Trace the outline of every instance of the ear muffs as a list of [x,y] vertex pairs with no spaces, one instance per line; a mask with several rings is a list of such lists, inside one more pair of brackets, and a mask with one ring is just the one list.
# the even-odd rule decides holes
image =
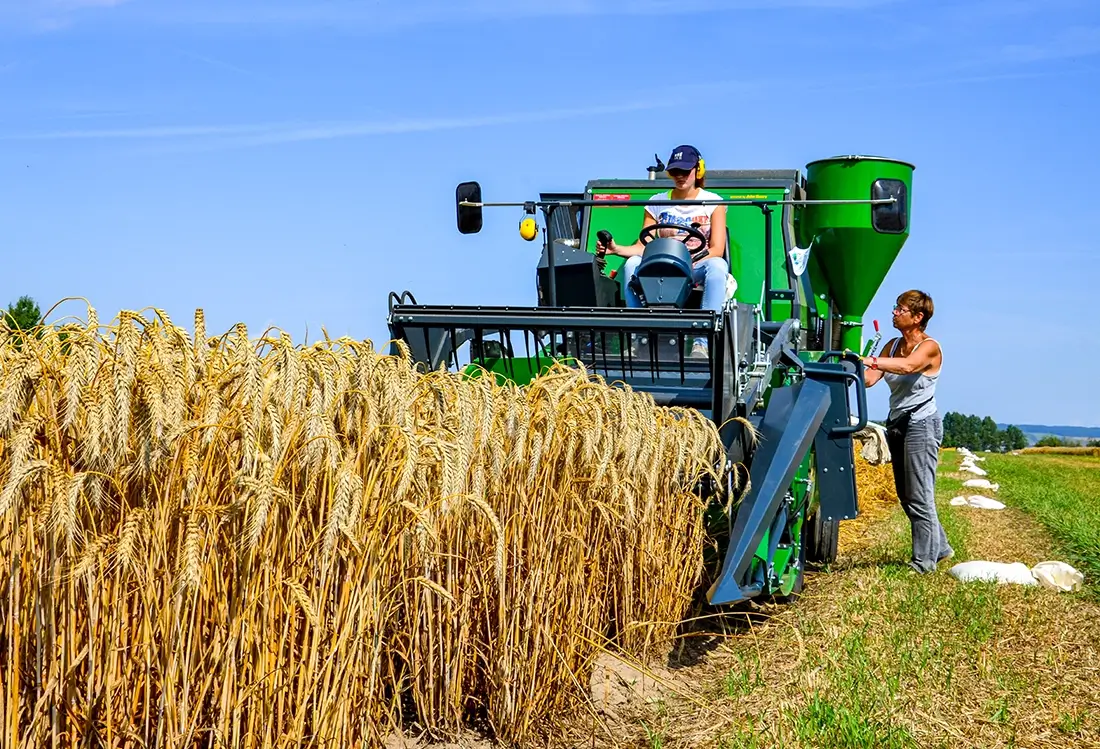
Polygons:
[[696,178],[700,179],[704,178],[705,174],[705,164],[704,160],[700,157],[696,168],[697,170]]
[[527,241],[530,241],[534,240],[538,233],[538,227],[537,223],[533,217],[527,216],[520,221],[519,226],[519,232],[522,238]]

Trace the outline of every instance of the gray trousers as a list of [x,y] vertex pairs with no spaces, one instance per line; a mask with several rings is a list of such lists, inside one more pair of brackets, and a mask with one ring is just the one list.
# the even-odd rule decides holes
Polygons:
[[897,493],[903,509],[910,520],[912,531],[912,566],[919,572],[933,572],[940,560],[953,553],[937,514],[934,488],[940,448],[943,437],[942,417],[937,412],[919,421],[911,421],[903,437],[887,437]]

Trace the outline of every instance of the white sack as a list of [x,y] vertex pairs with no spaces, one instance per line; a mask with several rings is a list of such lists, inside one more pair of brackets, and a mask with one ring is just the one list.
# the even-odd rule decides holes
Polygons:
[[884,427],[876,423],[868,421],[865,427],[851,436],[862,443],[861,456],[871,465],[882,465],[890,462],[891,456],[887,442]]
[[958,496],[951,499],[949,503],[953,506],[967,506],[982,509],[1000,510],[1005,508],[1004,504],[996,500],[986,497],[978,495],[973,495],[968,497]]
[[1005,504],[994,499],[978,495],[973,495],[968,498],[968,505],[975,508],[983,509],[1000,510],[1005,508]]
[[1080,590],[1083,585],[1084,578],[1083,574],[1066,563],[1058,561],[1043,561],[1031,568],[1031,572],[1037,581],[1045,587],[1062,591],[1071,591]]
[[956,564],[949,570],[949,574],[964,582],[975,581],[988,581],[1000,583],[1008,583],[1024,585],[1035,585],[1039,584],[1029,568],[1024,564],[1019,562],[1011,563],[1002,563],[976,560]]
[[987,476],[988,472],[978,467],[972,465],[962,466],[961,470],[980,476]]
[[972,479],[968,480],[963,483],[963,487],[989,489],[996,492],[999,488],[999,484],[993,484],[988,479],[982,478]]

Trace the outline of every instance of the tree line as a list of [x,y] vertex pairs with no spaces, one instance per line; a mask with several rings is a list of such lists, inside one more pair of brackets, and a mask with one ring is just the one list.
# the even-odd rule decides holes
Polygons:
[[1015,425],[1010,425],[1002,430],[990,416],[965,415],[951,411],[943,417],[944,447],[965,447],[972,450],[999,452],[1022,449],[1028,446],[1027,436]]
[[1100,447],[1100,439],[1076,439],[1068,437],[1061,437],[1054,435],[1045,435],[1035,443],[1035,447]]

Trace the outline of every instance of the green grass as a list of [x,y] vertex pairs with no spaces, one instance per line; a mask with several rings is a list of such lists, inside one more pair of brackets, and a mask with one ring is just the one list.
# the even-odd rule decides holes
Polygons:
[[1024,510],[1037,519],[1049,532],[1068,558],[1064,560],[1082,571],[1093,595],[1100,596],[1100,587],[1094,585],[1100,576],[1100,459],[1081,456],[1030,454],[1015,456],[990,456],[983,465],[1001,486],[997,497],[1007,504]]
[[869,717],[858,708],[835,704],[815,693],[806,707],[795,718],[795,734],[800,741],[812,746],[827,746],[839,749],[909,749],[918,745],[907,729],[882,723]]

